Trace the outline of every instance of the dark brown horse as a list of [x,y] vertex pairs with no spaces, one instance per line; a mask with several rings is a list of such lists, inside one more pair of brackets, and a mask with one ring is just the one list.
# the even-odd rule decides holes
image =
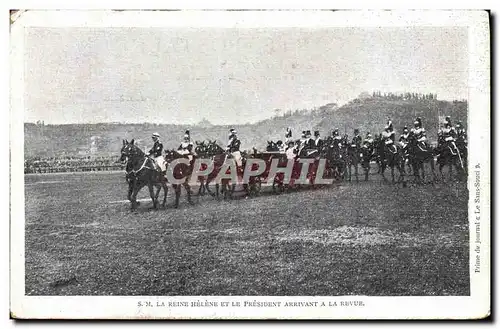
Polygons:
[[394,169],[397,169],[399,172],[399,177],[398,182],[404,182],[405,173],[404,168],[404,157],[401,148],[394,144],[385,144],[384,139],[377,139],[375,142],[375,150],[377,154],[378,158],[380,162],[380,173],[382,177],[386,183],[387,179],[384,174],[387,167],[391,167],[392,182],[395,183],[395,173]]
[[178,208],[180,199],[181,192],[181,188],[183,185],[187,193],[187,199],[189,204],[193,205],[191,188],[189,184],[191,176],[193,172],[193,164],[195,160],[194,157],[189,162],[189,164],[183,163],[177,163],[174,167],[173,161],[179,159],[188,159],[187,156],[179,153],[175,150],[165,150],[165,154],[164,156],[167,166],[167,178],[170,173],[176,180],[180,180],[182,182],[178,183],[170,182],[175,192],[175,208]]
[[[434,181],[437,177],[435,171],[435,158],[434,160],[435,153],[433,149],[424,143],[417,140],[415,135],[411,133],[408,140],[408,159],[412,167],[412,169],[416,182],[420,183],[425,181],[425,164],[429,164]],[[422,176],[420,176],[420,171],[421,173]]]
[[[155,162],[155,160],[145,155],[145,153],[138,147],[134,143],[134,138],[130,142],[123,140],[123,145],[121,149],[121,154],[120,161],[126,162],[126,177],[128,184],[128,199],[131,203],[131,209],[136,209],[139,204],[137,201],[137,194],[143,187],[148,186],[151,198],[153,202],[153,208],[157,209],[159,193],[163,187],[164,193],[163,206],[166,206],[167,191],[168,193],[167,180],[163,175]],[[158,188],[154,193],[154,187]]]

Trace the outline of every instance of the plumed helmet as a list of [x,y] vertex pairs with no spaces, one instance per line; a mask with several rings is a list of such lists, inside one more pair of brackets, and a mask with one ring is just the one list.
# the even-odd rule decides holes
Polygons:
[[359,129],[354,129],[354,134],[359,134]]
[[159,133],[155,132],[152,134],[152,138],[153,137],[159,138],[160,137]]
[[417,117],[415,120],[414,124],[420,126],[422,125],[422,121],[420,117]]
[[314,135],[315,137],[319,137],[320,135],[320,133],[317,129],[315,132],[314,130]]

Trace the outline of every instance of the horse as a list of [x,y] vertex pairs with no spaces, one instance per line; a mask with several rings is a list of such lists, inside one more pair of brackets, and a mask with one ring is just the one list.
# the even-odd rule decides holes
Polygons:
[[271,141],[267,141],[266,151],[269,152],[279,152],[280,150],[278,143],[278,142]]
[[[206,158],[210,158],[212,162],[213,168],[206,178],[204,177],[199,178],[201,183],[199,193],[202,191],[207,191],[210,195],[219,199],[221,193],[224,197],[224,199],[232,198],[232,196],[236,186],[236,182],[233,182],[229,179],[222,179],[220,182],[216,181],[214,193],[210,188],[210,183],[217,178],[221,169],[226,161],[231,158],[231,154],[225,150],[215,141],[208,141],[205,145],[202,155]],[[247,157],[245,152],[241,152],[243,165],[243,169]],[[248,184],[244,184],[244,188],[248,195],[250,195]],[[242,168],[237,168],[237,175],[242,175]],[[204,167],[200,169],[207,169]]]
[[337,180],[341,180],[344,176],[346,164],[347,154],[346,150],[337,142],[331,137],[329,137],[324,144],[321,153],[326,158],[327,162],[327,166],[326,170],[332,173],[327,176],[333,176]]
[[458,174],[458,179],[460,180],[462,175],[466,173],[463,159],[462,158],[459,149],[451,144],[444,141],[440,141],[436,150],[437,158],[437,162],[439,165],[439,169],[441,178],[444,182],[444,177],[442,169],[445,165],[449,165],[449,169],[450,181],[452,178],[452,169],[454,165],[456,169]]
[[364,170],[365,176],[365,181],[368,181],[368,178],[370,170],[370,164],[374,153],[372,147],[369,147],[365,145],[361,147],[361,154],[360,152],[361,158],[361,165]]
[[[159,193],[163,187],[164,193],[163,206],[165,208],[168,189],[167,180],[156,163],[155,160],[146,155],[139,147],[134,144],[134,138],[129,142],[123,139],[123,146],[122,144],[120,162],[126,162],[126,179],[128,183],[128,199],[131,203],[131,209],[135,210],[139,204],[137,201],[137,195],[143,187],[148,186],[151,198],[153,202],[153,208],[157,210]],[[158,190],[154,193],[154,186]]]
[[[425,181],[425,168],[424,164],[429,163],[431,171],[433,175],[433,179],[436,180],[435,166],[434,161],[435,151],[424,143],[417,140],[415,134],[411,133],[408,138],[408,159],[410,164],[412,168],[413,174],[416,182],[420,182]],[[420,176],[420,171],[422,172],[422,176]]]
[[397,145],[393,144],[386,145],[383,139],[379,139],[376,143],[377,143],[375,148],[380,162],[380,173],[384,181],[388,181],[384,174],[384,173],[388,165],[391,168],[392,182],[395,183],[394,167],[398,169],[400,176],[397,183],[405,181],[404,180],[405,173],[404,168],[404,161],[402,151]]
[[351,181],[352,175],[352,166],[354,166],[355,170],[356,183],[357,182],[359,181],[358,176],[358,166],[361,162],[361,152],[357,144],[356,144],[351,143],[347,145],[347,159],[346,163],[348,170],[348,180]]
[[[191,188],[189,184],[190,179],[193,171],[193,166],[194,156],[189,164],[181,163],[176,163],[175,168],[171,168],[173,177],[178,180],[182,180],[182,183],[178,184],[176,183],[172,183],[172,186],[175,192],[175,202],[174,207],[177,208],[179,207],[179,203],[181,192],[181,188],[183,185],[187,193],[187,200],[189,204],[193,205]],[[167,170],[170,170],[171,164],[174,160],[185,158],[187,159],[187,156],[179,153],[175,150],[165,150],[164,158],[166,162],[167,166]]]

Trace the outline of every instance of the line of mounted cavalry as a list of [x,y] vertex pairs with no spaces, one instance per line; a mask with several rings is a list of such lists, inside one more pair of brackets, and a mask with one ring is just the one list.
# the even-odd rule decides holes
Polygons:
[[[443,167],[449,165],[449,179],[453,178],[453,167],[459,180],[466,176],[467,160],[467,139],[464,127],[459,121],[454,128],[448,116],[438,134],[438,142],[436,146],[429,145],[420,117],[415,119],[414,126],[410,131],[406,125],[397,143],[391,119],[388,121],[383,132],[373,138],[369,132],[362,138],[358,129],[354,129],[354,136],[351,140],[347,135],[341,136],[336,128],[325,140],[320,137],[319,131],[315,131],[312,139],[310,131],[303,131],[301,139],[293,140],[291,129],[287,129],[284,143],[269,141],[266,150],[261,152],[254,148],[252,152],[241,152],[239,139],[236,130],[230,129],[228,147],[223,148],[214,141],[191,142],[188,130],[183,141],[177,150],[160,150],[159,156],[154,156],[160,142],[158,133],[153,134],[154,145],[149,154],[145,154],[134,143],[124,140],[120,159],[126,163],[126,178],[129,184],[128,196],[133,208],[137,205],[136,197],[139,190],[148,185],[154,207],[156,208],[161,187],[165,190],[164,205],[166,200],[168,182],[165,177],[166,166],[174,160],[181,158],[188,158],[191,164],[176,166],[173,173],[175,178],[184,180],[182,184],[171,184],[176,194],[175,205],[177,208],[182,185],[186,188],[188,200],[192,204],[190,180],[196,158],[211,159],[213,169],[208,176],[200,177],[198,196],[207,192],[218,198],[220,191],[224,198],[231,197],[237,183],[226,179],[216,181],[219,172],[228,158],[235,159],[239,178],[243,175],[243,169],[248,159],[262,159],[267,166],[260,175],[250,178],[247,184],[243,184],[245,194],[249,196],[259,194],[263,183],[272,184],[273,191],[280,193],[287,189],[301,188],[304,184],[294,184],[301,174],[302,164],[300,159],[312,159],[307,175],[308,185],[315,185],[316,176],[320,162],[324,164],[322,178],[337,181],[351,181],[353,177],[358,181],[358,168],[363,168],[365,181],[369,179],[370,172],[375,164],[377,173],[386,181],[385,170],[391,168],[392,183],[396,182],[406,184],[405,176],[413,175],[415,183],[425,183],[425,166],[429,167],[433,182],[440,180],[435,171],[435,164],[439,164],[440,178],[444,181]],[[279,166],[286,166],[291,159],[295,162],[290,180],[284,181],[284,173],[278,173],[269,181],[268,177],[273,159],[277,159]],[[215,193],[210,188],[210,183],[215,183]],[[397,181],[395,173],[399,173]]]

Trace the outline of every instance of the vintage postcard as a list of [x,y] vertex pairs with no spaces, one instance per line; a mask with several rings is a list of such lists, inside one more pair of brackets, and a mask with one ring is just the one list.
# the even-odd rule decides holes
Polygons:
[[483,11],[72,11],[11,11],[11,160],[11,317],[26,319],[478,319],[490,316],[490,40],[489,13]]

